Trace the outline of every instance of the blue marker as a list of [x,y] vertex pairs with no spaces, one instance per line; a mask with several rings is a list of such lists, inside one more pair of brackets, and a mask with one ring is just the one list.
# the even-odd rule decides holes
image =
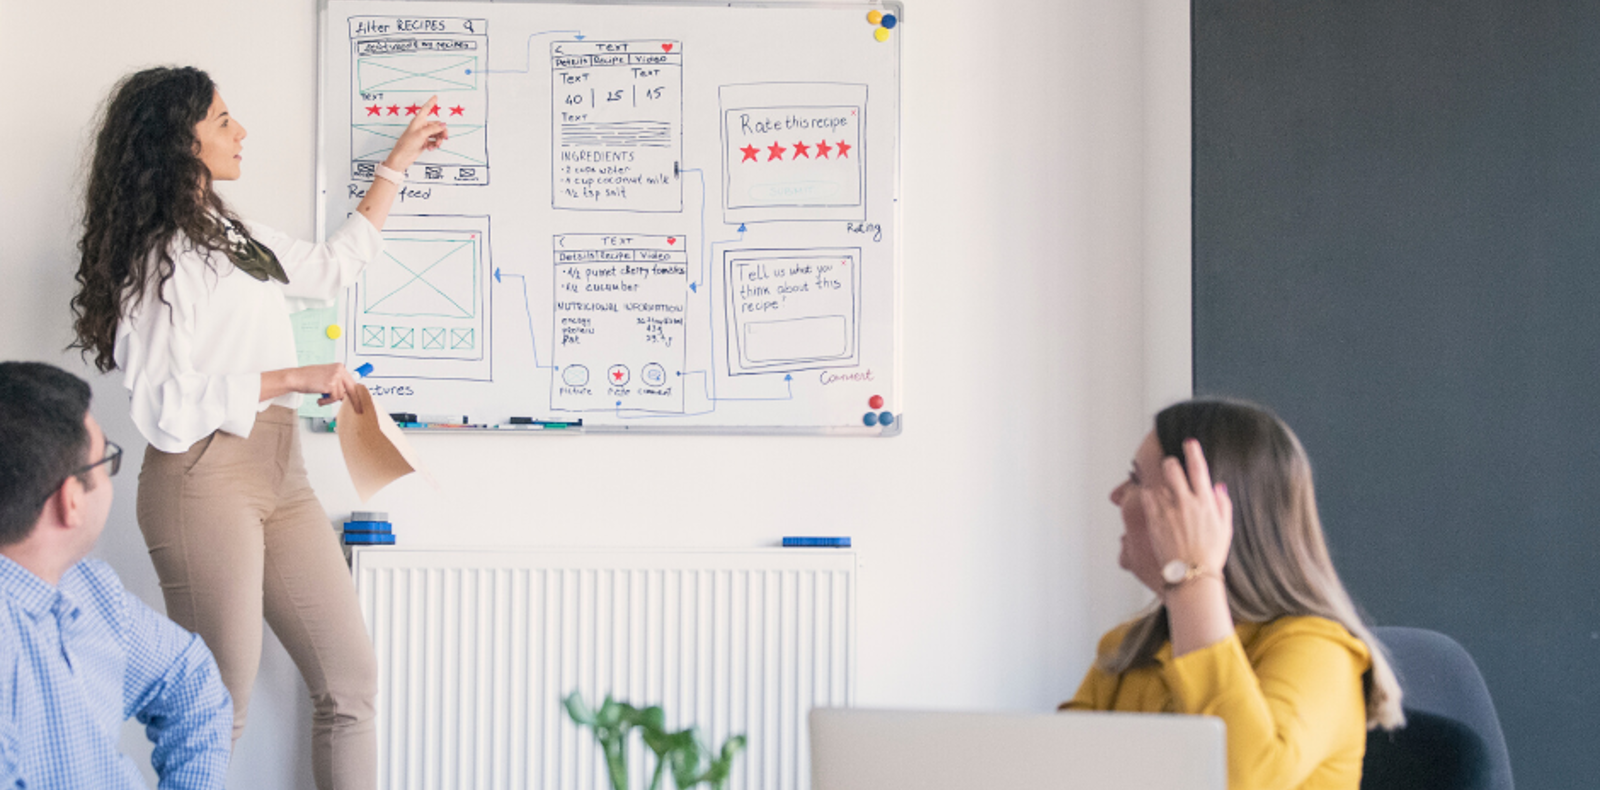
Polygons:
[[782,542],[782,547],[822,547],[845,548],[851,547],[851,537],[783,537]]

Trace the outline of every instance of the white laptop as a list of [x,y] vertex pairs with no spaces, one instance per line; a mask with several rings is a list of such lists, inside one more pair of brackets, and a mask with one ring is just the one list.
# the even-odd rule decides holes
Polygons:
[[1078,712],[1057,714],[902,711],[833,708],[813,710],[810,715],[812,790],[996,790],[1004,788],[1069,788],[1087,790],[1226,790],[1224,724],[1217,718],[1178,715]]

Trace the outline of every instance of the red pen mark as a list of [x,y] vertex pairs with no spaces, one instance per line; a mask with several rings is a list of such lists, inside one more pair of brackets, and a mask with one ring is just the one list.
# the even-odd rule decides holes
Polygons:
[[756,159],[759,149],[751,145],[748,145],[739,149],[744,155],[741,161],[757,161]]
[[405,113],[408,115],[415,115],[422,109],[420,105],[414,104],[405,108],[407,112]]
[[401,108],[397,105],[392,105],[387,108],[389,116],[398,115]]
[[430,110],[429,114],[434,116],[438,116],[440,112],[441,107],[434,105]]
[[828,145],[825,141],[821,141],[816,146],[818,158],[828,159],[829,152],[833,150],[833,147]]
[[837,144],[838,156],[841,158],[848,158],[848,152],[852,146],[840,140]]
[[366,107],[369,116],[380,115],[383,108],[377,105],[374,105]]
[[672,50],[674,45],[671,43],[663,43],[661,46],[664,52],[669,52]]
[[464,114],[464,108],[461,106],[457,106],[450,108],[451,114],[453,116],[458,116]]
[[802,142],[798,142],[793,145],[794,151],[794,158],[810,158],[808,153],[809,147]]
[[784,151],[788,149],[775,143],[768,147],[769,156],[767,161],[780,160],[782,159]]

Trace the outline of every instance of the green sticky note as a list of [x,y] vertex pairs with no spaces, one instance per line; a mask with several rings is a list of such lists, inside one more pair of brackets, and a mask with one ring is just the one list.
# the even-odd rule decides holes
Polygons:
[[[338,340],[329,336],[329,327],[340,327],[337,318],[337,308],[332,306],[299,311],[290,315],[297,352],[298,366],[326,364],[337,361]],[[324,406],[316,404],[317,396],[307,395],[302,398],[299,415],[305,417],[332,419],[337,414],[337,403]]]

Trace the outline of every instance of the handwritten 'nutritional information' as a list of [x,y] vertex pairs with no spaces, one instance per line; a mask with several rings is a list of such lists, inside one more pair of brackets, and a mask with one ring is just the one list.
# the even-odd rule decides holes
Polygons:
[[556,209],[652,212],[681,212],[682,193],[678,170],[682,157],[682,43],[665,40],[605,42],[575,41],[552,43],[553,205]]

